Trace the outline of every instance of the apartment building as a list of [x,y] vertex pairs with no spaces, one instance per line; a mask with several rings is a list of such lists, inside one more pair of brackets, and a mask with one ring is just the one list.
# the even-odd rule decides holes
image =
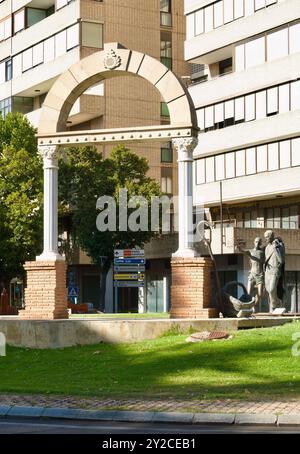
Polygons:
[[[288,310],[300,311],[300,232],[299,228],[300,188],[300,1],[293,0],[185,0],[185,10],[187,25],[187,36],[185,44],[185,57],[194,67],[190,91],[196,107],[200,130],[198,147],[195,152],[194,187],[195,205],[205,204],[207,219],[213,224],[212,243],[223,282],[238,280],[246,283],[249,267],[248,258],[236,253],[235,244],[241,240],[246,248],[251,248],[255,237],[263,237],[265,229],[272,229],[284,240],[286,248],[286,271],[288,293],[286,303]],[[265,301],[261,309],[269,310]]]
[[[0,112],[4,115],[11,111],[18,111],[25,114],[34,126],[38,125],[42,105],[47,94],[56,79],[73,64],[85,57],[102,49],[105,42],[119,42],[127,47],[150,55],[158,59],[180,76],[189,76],[190,65],[184,61],[185,18],[182,0],[37,0],[1,0],[0,5]],[[147,81],[125,77],[108,80],[91,88],[75,102],[66,126],[70,130],[124,127],[168,123],[168,111],[158,92]],[[147,158],[150,166],[150,176],[161,182],[162,190],[170,195],[177,192],[177,177],[176,162],[170,142],[161,144],[129,145],[132,150]],[[151,245],[147,247],[149,289],[148,307],[153,311],[162,310],[163,282],[169,272],[169,263],[173,245],[166,240],[157,246]],[[79,301],[96,303],[99,299],[99,272],[79,250],[69,271],[71,285],[79,288]],[[135,294],[130,307],[123,306],[123,310],[137,310]],[[110,152],[109,147],[101,149],[105,156]]]

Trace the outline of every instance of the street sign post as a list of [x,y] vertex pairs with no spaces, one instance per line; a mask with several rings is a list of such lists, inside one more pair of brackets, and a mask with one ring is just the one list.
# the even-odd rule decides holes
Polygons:
[[74,304],[77,304],[77,300],[79,295],[79,289],[80,288],[71,286],[69,287],[68,288],[68,297],[70,301]]
[[145,272],[146,268],[145,251],[137,249],[119,249],[114,251],[114,273],[115,303],[115,307],[116,313],[118,310],[118,288],[143,288],[145,285]]

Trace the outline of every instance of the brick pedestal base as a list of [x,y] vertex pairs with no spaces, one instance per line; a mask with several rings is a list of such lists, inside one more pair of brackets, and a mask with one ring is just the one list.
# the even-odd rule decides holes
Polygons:
[[63,261],[55,261],[43,262],[36,261],[34,262],[26,262],[24,267],[27,273],[27,287],[25,290],[25,310],[19,311],[19,317],[23,319],[37,319],[41,320],[68,319],[67,300],[66,277],[66,263]]
[[171,263],[172,275],[171,300],[171,318],[214,318],[219,317],[219,313],[217,309],[210,307],[211,303],[211,273],[213,264],[210,258],[204,257],[187,258],[186,259],[174,258]]

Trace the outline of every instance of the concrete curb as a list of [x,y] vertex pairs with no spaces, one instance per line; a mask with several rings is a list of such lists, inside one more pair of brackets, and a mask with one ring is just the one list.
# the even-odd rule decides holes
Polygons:
[[0,406],[0,419],[9,418],[53,419],[61,419],[91,421],[141,422],[164,423],[197,424],[224,425],[252,425],[283,426],[300,426],[300,414],[288,415],[264,414],[256,414],[238,413],[234,414],[218,413],[190,413],[168,412],[153,412],[106,410],[101,411],[52,407],[7,406]]
[[235,418],[235,424],[240,425],[274,425],[277,423],[277,419],[278,419],[277,415],[271,414],[237,414]]

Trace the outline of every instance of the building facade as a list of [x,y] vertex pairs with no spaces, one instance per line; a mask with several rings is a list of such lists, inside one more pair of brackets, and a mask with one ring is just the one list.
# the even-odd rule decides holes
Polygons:
[[[56,79],[73,64],[85,57],[102,49],[104,43],[119,42],[128,48],[143,52],[161,61],[178,75],[184,77],[189,76],[190,65],[184,61],[185,18],[182,0],[70,0],[2,0],[0,4],[0,112],[5,116],[8,112],[19,111],[26,115],[34,126],[38,125],[42,105],[48,92]],[[117,128],[132,126],[163,124],[169,122],[166,106],[158,91],[142,79],[123,78],[111,79],[91,88],[75,102],[66,126],[70,130]],[[148,287],[151,291],[147,292],[145,305],[155,311],[162,310],[166,282],[169,272],[170,253],[177,246],[165,240],[166,248],[155,244],[147,246],[148,262]],[[164,192],[171,195],[177,192],[177,168],[170,143],[142,145],[128,145],[132,150],[148,159],[150,167],[149,175],[159,181]],[[99,300],[99,273],[82,251],[78,251],[69,270],[69,284],[79,289],[79,302],[92,302],[96,308]],[[130,304],[122,310],[137,310],[137,300],[135,294]],[[108,288],[108,302],[112,297],[111,276]],[[101,149],[105,157],[110,151],[109,147]]]
[[[300,311],[300,232],[299,228],[300,198],[300,1],[294,0],[185,0],[185,11],[187,23],[187,35],[185,45],[185,59],[194,65],[190,92],[195,104],[200,129],[198,146],[195,152],[194,187],[195,205],[205,205],[207,219],[213,224],[212,239],[213,251],[216,255],[223,282],[237,280],[246,283],[249,266],[248,259],[236,252],[235,245],[241,240],[246,248],[251,248],[255,237],[263,237],[265,229],[272,229],[284,240],[286,248],[287,296],[285,304],[289,310]],[[268,310],[265,300],[261,309]]]

